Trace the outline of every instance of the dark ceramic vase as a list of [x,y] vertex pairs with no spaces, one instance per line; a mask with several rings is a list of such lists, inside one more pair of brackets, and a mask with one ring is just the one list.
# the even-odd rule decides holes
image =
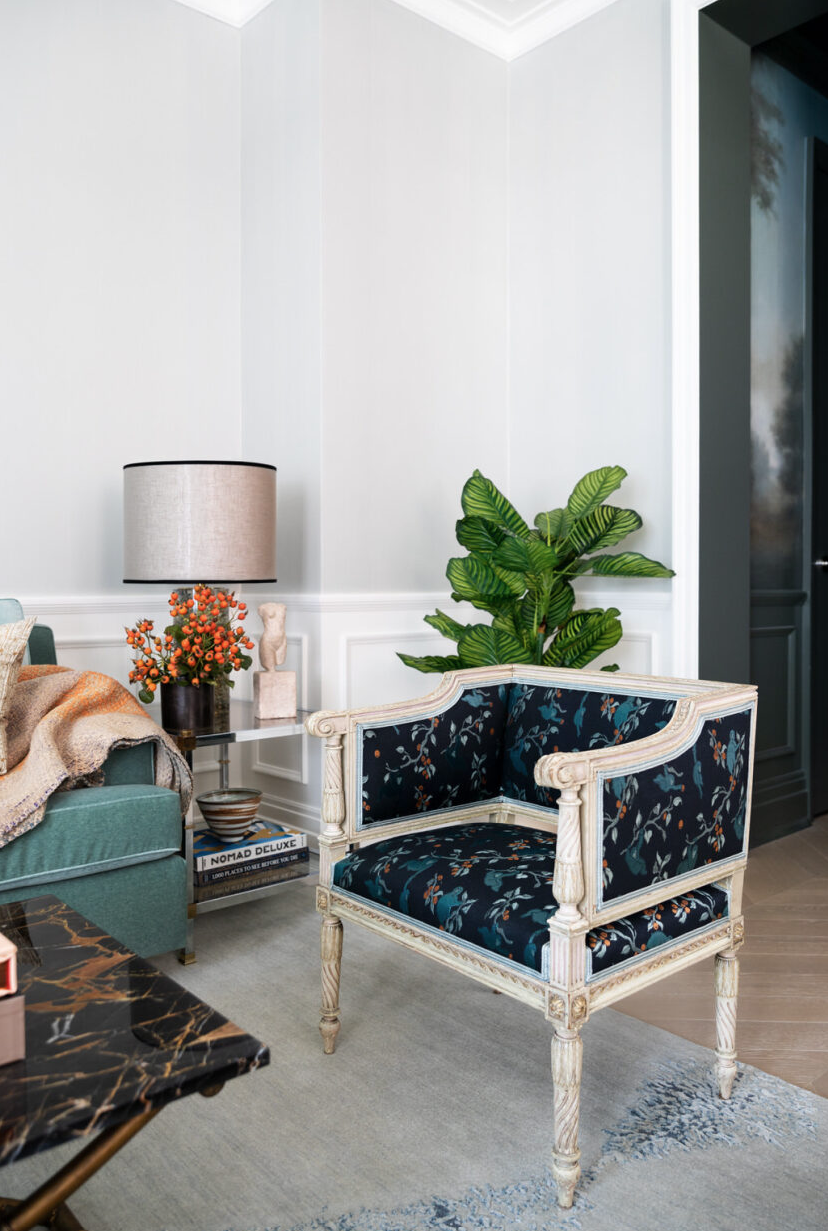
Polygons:
[[161,708],[162,726],[166,731],[176,734],[191,733],[196,734],[209,731],[213,728],[215,689],[210,686],[196,687],[170,683],[161,685]]

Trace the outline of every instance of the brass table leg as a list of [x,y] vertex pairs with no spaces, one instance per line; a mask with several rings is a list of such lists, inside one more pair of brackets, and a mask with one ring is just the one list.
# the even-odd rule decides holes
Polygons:
[[73,1159],[28,1197],[18,1202],[3,1200],[0,1206],[0,1231],[28,1231],[39,1226],[59,1231],[83,1231],[81,1225],[63,1203],[151,1120],[158,1114],[158,1108],[149,1110],[123,1123],[104,1130]]

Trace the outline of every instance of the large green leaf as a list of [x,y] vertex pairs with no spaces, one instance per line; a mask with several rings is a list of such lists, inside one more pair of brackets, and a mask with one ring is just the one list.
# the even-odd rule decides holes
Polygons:
[[517,603],[513,603],[510,607],[503,610],[495,615],[492,621],[492,628],[506,632],[520,640],[522,640],[521,632],[518,620],[518,607]]
[[475,551],[488,554],[494,551],[505,538],[505,532],[493,523],[481,517],[465,517],[456,522],[455,530],[457,539],[461,546],[470,551]]
[[577,483],[570,496],[567,505],[567,512],[572,520],[580,519],[599,507],[621,484],[627,473],[623,467],[613,466],[611,467],[602,467],[588,473]]
[[544,540],[549,544],[553,544],[565,536],[569,528],[569,519],[566,510],[558,508],[537,515],[534,520],[534,524]]
[[438,609],[434,615],[428,615],[424,617],[424,621],[433,627],[444,636],[452,640],[457,641],[464,630],[466,626],[461,624],[442,612]]
[[521,537],[530,537],[530,529],[510,502],[489,479],[482,475],[479,470],[475,470],[473,475],[465,484],[461,498],[462,508],[467,517],[479,517],[506,528]]
[[456,592],[452,592],[451,597],[455,602],[462,603],[468,602],[477,609],[496,615],[511,608],[512,604],[516,601],[514,596],[509,595],[497,597],[493,596],[485,597],[479,596],[475,598],[462,595]]
[[675,575],[674,571],[657,561],[635,552],[625,552],[612,555],[594,557],[584,562],[597,575],[639,577],[670,577]]
[[550,632],[565,621],[570,614],[574,606],[575,598],[574,590],[568,582],[559,581],[551,592],[547,606],[546,619],[546,629]]
[[572,527],[567,541],[581,556],[614,545],[642,526],[641,517],[633,510],[620,509],[614,506],[603,505],[586,515]]
[[489,625],[470,625],[458,643],[458,651],[464,667],[471,667],[514,663],[532,663],[532,657],[528,650],[516,637],[505,631]]
[[595,609],[573,612],[552,643],[548,646],[543,659],[545,665],[579,668],[585,666],[601,653],[617,644],[622,635],[622,627],[618,617],[620,613],[615,607],[605,610]]
[[418,657],[398,652],[397,655],[405,665],[426,673],[451,671],[460,669],[462,665],[459,656],[426,656]]
[[446,575],[454,590],[463,598],[474,602],[478,598],[517,596],[523,594],[525,587],[524,579],[516,574],[511,574],[501,569],[496,570],[489,566],[483,558],[472,553],[467,557],[449,559]]
[[558,563],[558,556],[555,550],[536,537],[526,540],[511,536],[507,536],[492,555],[491,560],[492,564],[515,572],[538,575],[554,571]]

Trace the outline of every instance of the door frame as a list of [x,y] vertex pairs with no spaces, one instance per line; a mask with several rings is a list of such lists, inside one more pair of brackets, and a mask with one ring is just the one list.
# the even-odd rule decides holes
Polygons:
[[700,299],[699,54],[698,13],[715,0],[670,0],[671,128],[671,244],[672,474],[672,563],[676,573],[673,585],[672,622],[673,663],[676,675],[696,678],[699,666],[700,398]]

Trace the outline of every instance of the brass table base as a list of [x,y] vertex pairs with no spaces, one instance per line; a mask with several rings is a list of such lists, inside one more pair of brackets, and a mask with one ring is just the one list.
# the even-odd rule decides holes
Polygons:
[[0,1198],[0,1231],[28,1231],[36,1227],[50,1228],[54,1231],[84,1231],[81,1225],[63,1203],[152,1119],[157,1115],[161,1108],[152,1108],[126,1121],[104,1130],[73,1159],[25,1199],[17,1201]]

